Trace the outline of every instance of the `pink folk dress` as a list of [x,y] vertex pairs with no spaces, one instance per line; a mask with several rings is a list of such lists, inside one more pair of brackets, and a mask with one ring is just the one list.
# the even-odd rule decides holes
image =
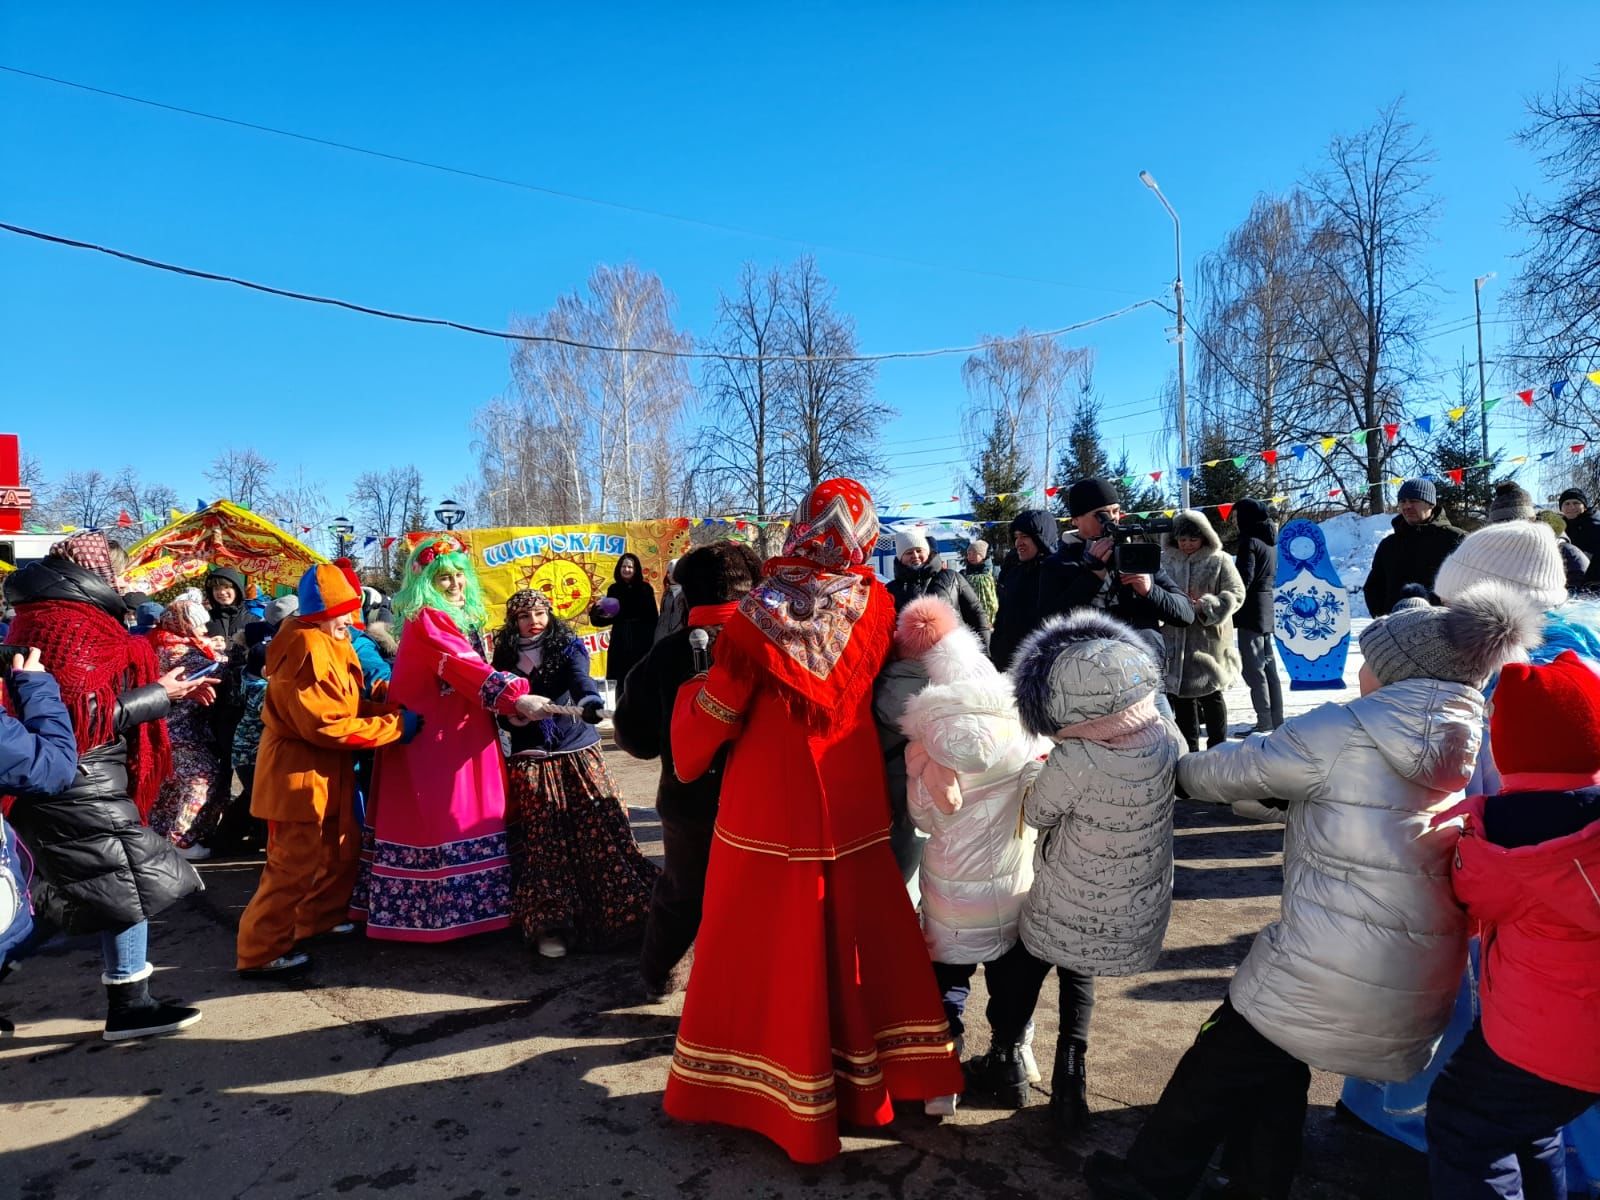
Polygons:
[[490,668],[476,636],[466,637],[448,613],[426,608],[405,624],[386,699],[423,716],[423,727],[412,743],[385,747],[377,754],[373,797],[369,807],[361,876],[351,903],[352,916],[367,922],[368,936],[386,940],[439,942],[509,927],[512,889],[506,830],[506,776],[493,714],[509,715],[529,688],[526,679]]

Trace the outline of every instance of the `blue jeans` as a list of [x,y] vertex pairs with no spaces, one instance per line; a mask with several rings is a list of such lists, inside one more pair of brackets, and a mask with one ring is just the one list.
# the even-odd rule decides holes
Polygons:
[[101,945],[105,972],[104,981],[109,984],[132,982],[144,971],[147,963],[148,923],[142,921],[117,933],[101,933]]
[[1568,1193],[1563,1126],[1579,1117],[1598,1097],[1536,1076],[1500,1058],[1486,1043],[1479,1024],[1472,1029],[1434,1083],[1428,1099],[1426,1123],[1431,1191],[1443,1200],[1566,1200]]

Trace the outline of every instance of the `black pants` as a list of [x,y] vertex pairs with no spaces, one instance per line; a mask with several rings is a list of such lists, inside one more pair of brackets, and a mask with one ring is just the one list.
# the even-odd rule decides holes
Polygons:
[[1436,1079],[1429,1094],[1425,1124],[1432,1196],[1441,1200],[1564,1200],[1567,1195],[1565,1146],[1562,1127],[1600,1100],[1599,1096],[1554,1083],[1515,1066],[1496,1055],[1483,1038],[1480,1025],[1475,1025]]
[[[983,966],[989,993],[986,1015],[990,1025],[993,1045],[1000,1046],[1018,1045],[1035,1011],[1042,986],[1051,966],[1032,956],[1020,941],[1009,952]],[[1086,1043],[1095,997],[1094,978],[1057,967],[1060,984],[1060,1037]],[[963,1014],[976,964],[933,963],[952,1034],[959,1037],[964,1030]]]
[[1300,1159],[1310,1077],[1309,1068],[1262,1036],[1225,1000],[1205,1024],[1182,1059],[1127,1155],[1128,1168],[1148,1190],[1165,1200],[1183,1200],[1194,1190],[1219,1143],[1224,1149],[1222,1168],[1233,1184],[1247,1194],[1273,1200],[1287,1199]]
[[664,987],[670,972],[687,953],[695,939],[701,919],[706,878],[714,831],[714,818],[703,821],[662,816],[661,820],[666,866],[653,887],[641,954],[640,971],[648,983]]
[[1207,737],[1207,748],[1224,744],[1228,736],[1228,715],[1223,693],[1219,691],[1195,698],[1186,698],[1173,695],[1168,696],[1179,729],[1191,750],[1198,750],[1199,725],[1203,721]]

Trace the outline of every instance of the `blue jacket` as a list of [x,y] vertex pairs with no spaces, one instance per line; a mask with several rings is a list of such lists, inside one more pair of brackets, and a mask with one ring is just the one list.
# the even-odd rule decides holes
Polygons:
[[[598,687],[589,670],[590,656],[583,642],[574,638],[563,647],[546,651],[548,658],[529,678],[532,693],[545,696],[557,705],[599,705],[603,703]],[[581,719],[565,716],[554,716],[520,727],[502,719],[502,746],[508,756],[528,752],[551,754],[571,753],[597,744],[601,740],[596,728]],[[514,666],[498,668],[517,671]]]
[[[12,674],[12,692],[19,717],[0,712],[0,791],[55,793],[65,790],[74,781],[79,760],[73,729],[54,677],[42,672],[21,672]],[[23,874],[14,831],[0,817],[0,877],[0,888],[6,889],[11,901],[21,898],[21,903],[0,931],[0,965],[27,939],[33,928],[27,881]]]
[[365,631],[352,626],[348,631],[351,646],[355,650],[363,672],[364,682],[363,691],[370,697],[373,687],[380,681],[387,683],[391,678],[392,670],[390,664],[382,655],[375,641]]

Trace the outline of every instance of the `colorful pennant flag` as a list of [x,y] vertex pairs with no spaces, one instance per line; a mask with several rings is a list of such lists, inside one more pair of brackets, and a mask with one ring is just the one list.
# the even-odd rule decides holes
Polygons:
[[1192,478],[1194,471],[1194,466],[1180,466],[1175,469],[1180,481],[1187,482]]
[[382,549],[387,550],[391,548],[398,539],[394,536],[384,537],[381,543]]
[[1274,465],[1278,462],[1279,452],[1275,449],[1269,449],[1261,452],[1262,459],[1269,465]]
[[1047,497],[1054,497],[1060,489],[1055,486],[1050,486],[1045,489],[1045,493]]
[[1590,383],[1600,388],[1600,370],[1587,372],[1587,378]]
[[1363,429],[1354,431],[1350,435],[1350,440],[1353,445],[1364,446],[1368,435],[1368,430]]
[[1559,399],[1566,385],[1567,380],[1563,378],[1553,381],[1550,385],[1550,391],[1553,399]]
[[1223,503],[1216,506],[1221,519],[1225,521],[1228,519],[1235,506],[1233,503]]
[[1243,469],[1248,460],[1248,456],[1243,455],[1239,455],[1232,459],[1233,465],[1237,468]]
[[1515,456],[1508,460],[1510,463],[1517,464],[1525,463],[1527,460],[1527,455],[1518,455],[1520,456]]
[[1221,459],[1206,460],[1203,465],[1207,468],[1213,468],[1220,464]]
[[[1482,407],[1485,414],[1492,412],[1499,403],[1502,398],[1493,398],[1484,401]],[[1527,395],[1531,396],[1532,392],[1528,392]],[[1531,403],[1531,399],[1528,403]]]
[[1168,510],[1164,510],[1164,515],[1169,518],[1174,517],[1176,513],[1176,509],[1170,509]]
[[1159,482],[1163,473],[1161,470],[1150,472],[1150,477],[1152,481]]
[[1330,436],[1321,438],[1322,453],[1328,454],[1337,442],[1339,438]]
[[1453,421],[1458,421],[1464,414],[1466,410],[1464,406],[1448,410],[1448,416]]
[[1310,447],[1304,444],[1295,444],[1291,446],[1291,452],[1297,460],[1303,460],[1304,456]]
[[1383,425],[1383,429],[1386,439],[1391,443],[1396,441],[1399,429],[1399,423],[1387,423]]
[[1389,480],[1391,486],[1397,486],[1402,485],[1405,481],[1401,476],[1391,476]]
[[175,508],[169,509],[169,523],[174,523],[180,520],[184,514],[179,510]]
[[1458,467],[1446,470],[1445,474],[1458,486],[1462,484],[1464,477],[1465,468]]
[[1328,494],[1330,498],[1338,497],[1342,492],[1343,489],[1339,488],[1335,488],[1330,490]]
[[1577,444],[1573,444],[1570,448],[1572,453],[1577,454],[1581,453],[1586,448],[1586,443],[1581,443]]
[[[1526,389],[1516,393],[1525,405],[1531,407],[1533,403],[1534,389]],[[1488,405],[1486,404],[1484,409],[1488,410]]]
[[1431,433],[1433,417],[1431,415],[1415,418],[1415,425],[1425,434]]

